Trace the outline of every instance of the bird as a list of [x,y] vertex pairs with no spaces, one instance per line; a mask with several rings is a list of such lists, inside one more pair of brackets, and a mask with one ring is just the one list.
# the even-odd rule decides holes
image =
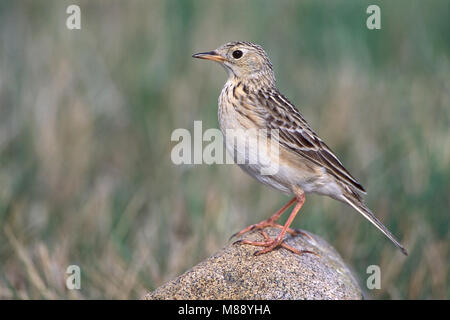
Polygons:
[[[192,57],[216,62],[225,68],[228,77],[218,99],[218,117],[220,129],[223,135],[226,149],[236,160],[240,155],[244,160],[237,163],[244,171],[257,180],[286,194],[295,195],[290,201],[269,218],[246,228],[234,235],[240,236],[249,231],[256,229],[261,231],[264,237],[264,241],[238,240],[239,243],[262,247],[255,255],[265,254],[277,248],[282,247],[299,255],[313,252],[306,250],[299,250],[288,245],[284,238],[286,233],[308,235],[304,232],[290,228],[291,223],[304,204],[306,194],[314,193],[327,196],[344,203],[353,208],[367,219],[396,245],[404,255],[408,254],[405,248],[371,211],[364,202],[361,194],[366,194],[365,189],[349,172],[335,154],[313,130],[299,111],[277,88],[272,64],[267,54],[260,45],[246,41],[233,41],[222,45],[216,49],[211,51],[196,53]],[[260,138],[266,138],[267,142],[276,146],[276,152],[266,148],[265,152],[251,147],[246,142],[253,142]],[[276,163],[276,170],[270,174],[262,174],[262,161],[248,161],[253,152],[267,163]],[[277,219],[295,203],[295,205],[284,225],[277,224]],[[270,238],[264,230],[267,226],[281,229],[276,237]],[[232,136],[230,132],[239,132]],[[243,143],[239,149],[239,142]]]

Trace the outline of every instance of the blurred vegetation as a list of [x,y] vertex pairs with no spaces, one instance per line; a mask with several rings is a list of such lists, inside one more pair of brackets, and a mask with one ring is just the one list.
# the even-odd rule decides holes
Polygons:
[[[194,120],[203,120],[203,128],[217,128],[217,99],[227,75],[218,65],[191,59],[191,53],[210,50],[230,40],[247,40],[262,44],[273,61],[280,90],[298,106],[306,119],[368,190],[367,204],[409,250],[410,256],[404,257],[382,234],[352,209],[332,199],[311,195],[293,225],[319,235],[334,245],[365,286],[367,265],[380,265],[383,279],[381,289],[366,292],[374,299],[449,298],[450,120],[450,20],[449,1],[188,1],[75,1],[81,6],[82,30],[72,32],[65,27],[66,7],[74,1],[0,1],[0,11],[0,298],[26,299],[45,298],[137,298],[176,276],[222,247],[234,232],[268,217],[289,198],[254,181],[233,165],[209,165],[175,166],[170,159],[172,131],[177,127],[192,130]],[[366,27],[366,6],[376,3],[381,7],[382,30],[369,31]],[[66,267],[74,264],[81,266],[81,291],[65,289]]]

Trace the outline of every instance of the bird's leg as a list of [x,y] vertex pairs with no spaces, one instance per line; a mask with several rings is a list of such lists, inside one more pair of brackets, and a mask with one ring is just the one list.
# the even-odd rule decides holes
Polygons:
[[[304,253],[315,253],[311,251],[302,250],[298,250],[290,246],[285,243],[283,243],[284,237],[295,217],[303,205],[305,201],[305,196],[303,192],[287,204],[291,205],[293,201],[297,200],[297,203],[291,213],[288,219],[279,234],[275,239],[271,239],[266,233],[265,231],[261,231],[266,241],[259,241],[241,240],[237,243],[259,246],[263,246],[267,248],[255,252],[255,255],[258,255],[270,252],[279,246],[281,246],[295,253],[300,255]],[[267,220],[269,220],[278,214],[278,217],[282,213],[276,212],[278,213]],[[284,210],[289,206],[287,205],[280,210]]]
[[[230,239],[236,236],[240,236],[247,232],[251,231],[255,229],[263,229],[267,227],[274,227],[282,229],[283,227],[282,225],[275,223],[286,210],[288,208],[298,199],[295,197],[290,200],[290,201],[274,214],[269,218],[259,223],[251,225],[240,231],[234,234],[230,237]],[[303,235],[307,235],[299,230],[295,230],[290,228],[286,231],[288,232],[292,235],[302,234]]]

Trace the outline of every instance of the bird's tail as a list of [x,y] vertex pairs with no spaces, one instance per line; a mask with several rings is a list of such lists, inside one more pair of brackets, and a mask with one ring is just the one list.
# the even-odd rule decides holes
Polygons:
[[408,255],[407,251],[393,235],[374,215],[367,207],[362,201],[358,194],[355,195],[353,191],[352,193],[346,193],[342,196],[342,200],[347,203],[359,212],[382,232],[401,250],[404,255]]

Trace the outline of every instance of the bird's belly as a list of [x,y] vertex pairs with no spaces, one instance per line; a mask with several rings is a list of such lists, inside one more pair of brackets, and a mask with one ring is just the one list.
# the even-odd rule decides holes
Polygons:
[[[327,195],[332,195],[340,190],[334,180],[328,174],[318,175],[309,168],[307,163],[297,162],[295,166],[285,163],[282,159],[274,166],[275,160],[271,163],[272,167],[275,171],[270,172],[270,174],[264,174],[262,169],[267,168],[267,159],[265,159],[264,166],[260,164],[243,163],[237,165],[248,174],[260,182],[287,194],[291,194],[294,189],[300,188],[306,193],[317,193]],[[234,151],[230,150],[231,154]]]
[[291,194],[292,192],[289,186],[282,181],[278,180],[276,175],[265,175],[261,174],[261,167],[259,166],[243,164],[238,164],[244,172],[245,172],[256,179],[257,180],[265,185],[269,186],[287,194]]
[[342,191],[335,178],[328,173],[325,168],[317,166],[308,160],[298,155],[293,155],[290,151],[282,150],[280,154],[280,169],[278,175],[278,179],[285,181],[291,186],[299,187],[306,193],[316,193],[335,197],[340,195]]
[[[324,168],[319,168],[311,164],[308,160],[297,157],[294,162],[287,160],[283,150],[279,150],[279,154],[275,153],[270,153],[266,154],[259,152],[258,155],[261,162],[256,164],[248,161],[248,157],[249,151],[244,154],[234,146],[227,144],[227,151],[232,155],[240,154],[241,159],[245,158],[247,162],[242,163],[237,162],[235,157],[235,162],[248,174],[260,182],[287,194],[293,193],[293,189],[301,188],[305,193],[316,193],[330,196],[335,198],[341,194],[341,189],[335,179],[327,173]],[[267,171],[268,163],[271,170]]]
[[274,155],[271,154],[272,146],[263,149],[260,144],[263,140],[261,133],[257,128],[252,128],[241,115],[230,109],[223,113],[221,109],[226,106],[219,106],[219,123],[222,133],[225,146],[227,151],[235,163],[239,165],[242,170],[262,183],[285,193],[291,193],[289,186],[282,182],[276,179],[278,171],[273,161]]

